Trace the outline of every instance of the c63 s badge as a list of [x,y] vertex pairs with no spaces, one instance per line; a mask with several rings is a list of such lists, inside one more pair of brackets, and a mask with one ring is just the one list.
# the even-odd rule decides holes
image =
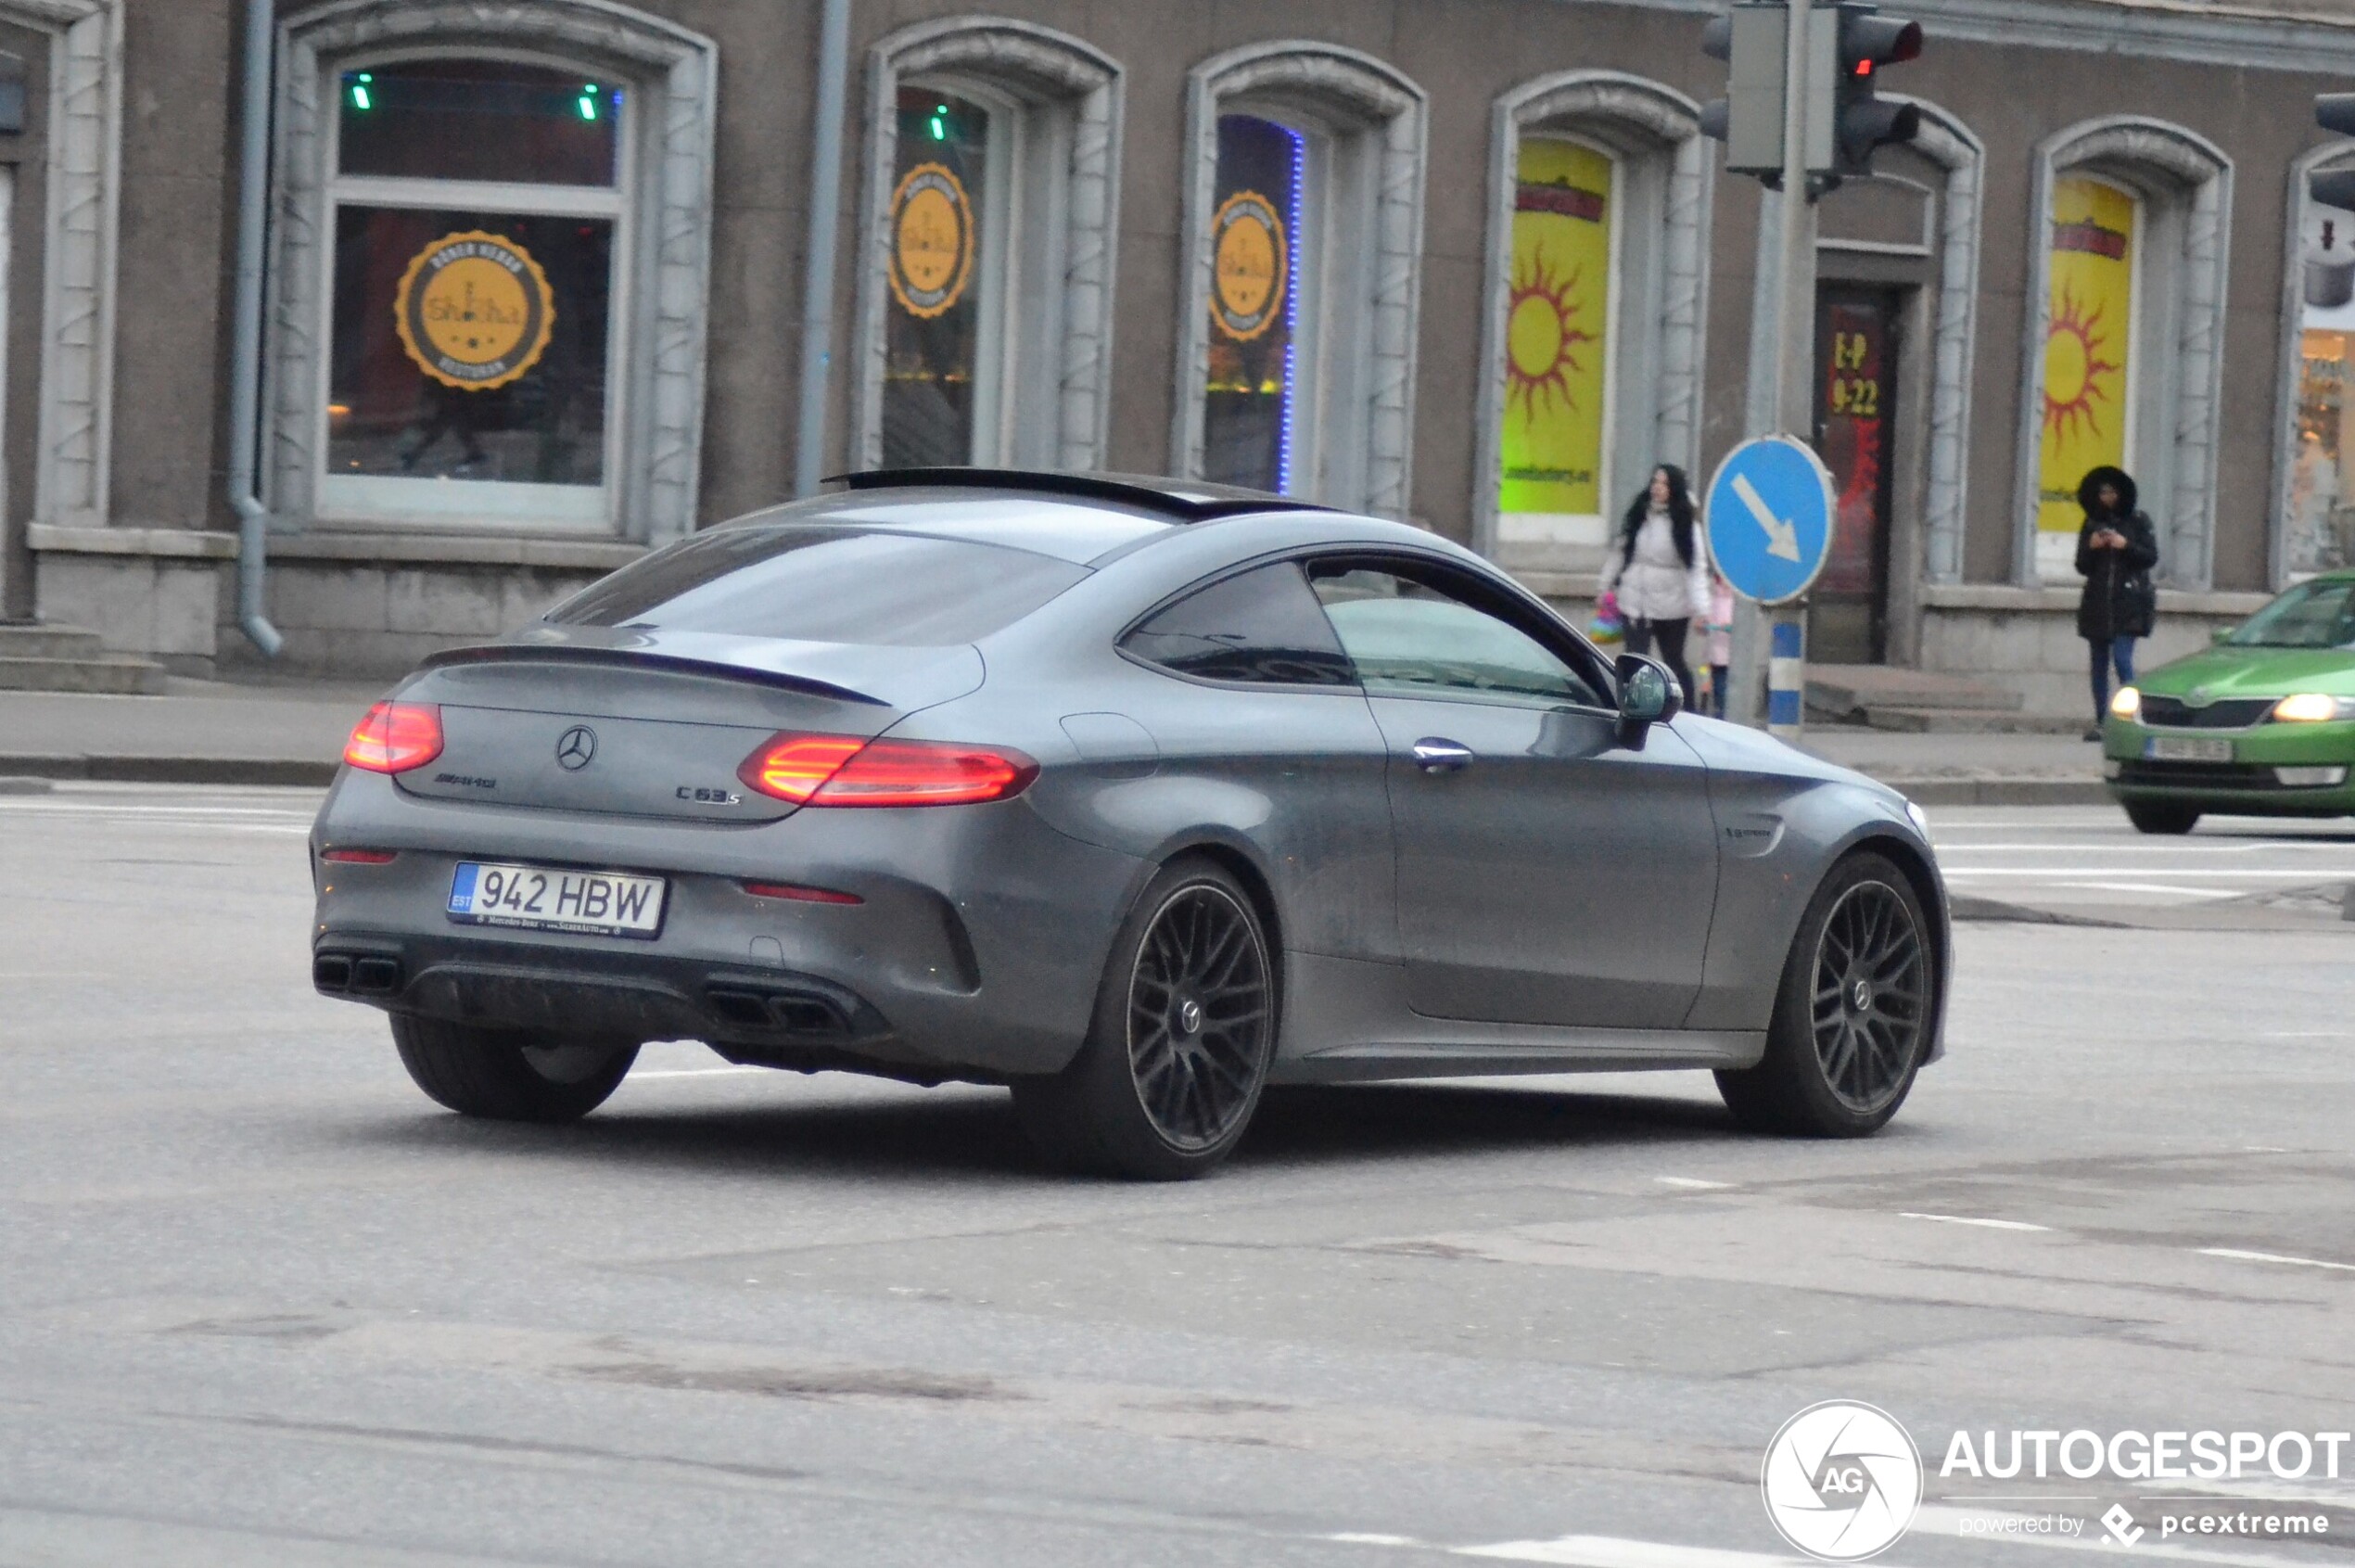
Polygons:
[[723,788],[681,785],[675,791],[675,797],[680,800],[701,804],[730,806],[741,804],[744,797],[739,794]]
[[426,375],[447,387],[481,391],[506,385],[527,374],[545,352],[552,337],[554,312],[552,290],[544,272],[522,247],[502,236],[481,231],[461,231],[436,239],[412,260],[398,287],[394,306],[398,334],[408,354]]

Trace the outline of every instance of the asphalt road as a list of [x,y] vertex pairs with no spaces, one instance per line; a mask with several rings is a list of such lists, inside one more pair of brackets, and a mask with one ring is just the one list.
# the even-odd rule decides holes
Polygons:
[[2041,909],[2129,920],[2162,916],[2224,922],[2235,915],[2288,911],[2337,919],[2345,886],[2355,882],[2355,821],[2304,821],[2209,816],[2181,837],[2136,832],[2114,805],[2040,808],[1941,808],[1930,810],[1934,838],[1950,887],[1958,893]]
[[[1984,1535],[1991,1523],[2134,1511],[2153,1561],[2347,1563],[2355,1482],[1976,1481],[1938,1473],[1954,1434],[2014,1429],[2330,1431],[2355,1414],[2355,1071],[2349,1064],[2355,929],[2183,931],[1977,923],[1962,927],[1952,1052],[1882,1138],[1830,1146],[1738,1136],[1700,1077],[1558,1079],[1281,1093],[1220,1178],[1179,1188],[1071,1181],[1033,1165],[998,1093],[729,1071],[698,1047],[657,1046],[604,1112],[566,1130],[472,1125],[438,1112],[405,1082],[377,1015],[309,992],[303,794],[77,787],[0,805],[0,1565],[561,1564],[1408,1564],[1472,1558],[1625,1568],[1750,1568],[1786,1558],[1759,1498],[1760,1457],[1778,1425],[1815,1400],[1868,1399],[1901,1419],[1929,1460],[1927,1506],[1884,1563],[2045,1563],[2099,1536]],[[1969,879],[2041,854],[2072,882],[2101,829],[2089,815],[1955,809],[1938,823]],[[2336,1546],[2161,1537],[2155,1495],[2189,1490],[2226,1512],[2325,1512]],[[2140,864],[2090,880],[2190,886],[2202,879]]]

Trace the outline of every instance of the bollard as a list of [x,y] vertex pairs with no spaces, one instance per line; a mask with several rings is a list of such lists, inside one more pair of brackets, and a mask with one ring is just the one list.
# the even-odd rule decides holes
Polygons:
[[1803,604],[1790,604],[1775,607],[1771,624],[1767,729],[1774,737],[1796,745],[1803,730],[1805,672]]

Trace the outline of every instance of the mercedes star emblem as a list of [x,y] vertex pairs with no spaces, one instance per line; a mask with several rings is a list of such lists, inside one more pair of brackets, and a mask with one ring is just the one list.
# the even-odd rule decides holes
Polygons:
[[576,771],[587,766],[596,752],[597,739],[593,731],[585,726],[573,726],[560,737],[555,752],[556,759],[564,770]]

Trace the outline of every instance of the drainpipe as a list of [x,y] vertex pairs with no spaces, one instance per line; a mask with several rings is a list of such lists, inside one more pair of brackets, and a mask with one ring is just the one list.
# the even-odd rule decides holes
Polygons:
[[266,617],[264,606],[268,514],[257,492],[257,446],[260,417],[262,296],[268,197],[269,131],[274,21],[274,0],[248,0],[246,10],[236,272],[231,374],[227,487],[229,504],[238,516],[237,606],[239,627],[264,658],[277,657],[284,637]]
[[822,0],[813,147],[813,167],[803,306],[795,492],[802,497],[816,493],[821,478],[834,310],[834,271],[838,236],[850,0]]

